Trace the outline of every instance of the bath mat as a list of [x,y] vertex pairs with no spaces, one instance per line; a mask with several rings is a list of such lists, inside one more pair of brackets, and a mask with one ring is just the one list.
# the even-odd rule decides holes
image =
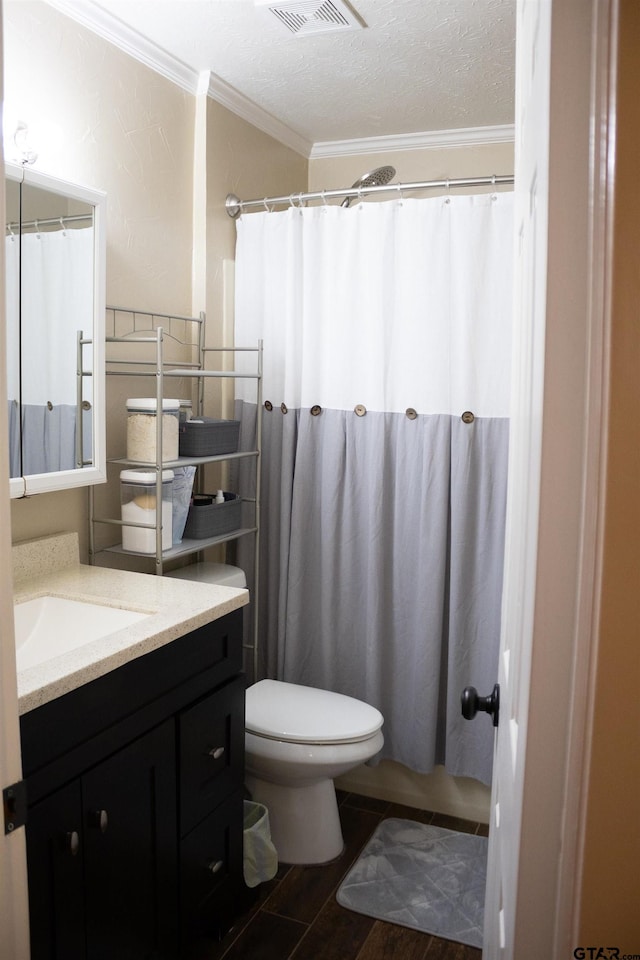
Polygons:
[[391,818],[381,822],[339,888],[336,897],[341,906],[362,914],[475,947],[482,947],[484,905],[488,840],[484,837],[462,833],[408,820]]

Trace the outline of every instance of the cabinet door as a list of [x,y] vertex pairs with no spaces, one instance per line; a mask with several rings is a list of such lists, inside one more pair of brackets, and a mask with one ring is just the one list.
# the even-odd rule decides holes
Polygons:
[[173,720],[167,722],[121,750],[82,777],[85,853],[87,960],[147,960],[174,955],[177,936],[177,849],[176,826],[175,738]]
[[76,780],[29,809],[26,833],[28,868],[31,948],[31,960],[80,960],[85,957],[85,920],[84,915],[82,817],[80,780]]

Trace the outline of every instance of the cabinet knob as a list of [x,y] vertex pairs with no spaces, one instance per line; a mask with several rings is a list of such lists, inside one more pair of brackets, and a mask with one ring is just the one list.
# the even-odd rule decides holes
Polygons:
[[213,748],[207,752],[209,756],[216,760],[223,756],[225,752],[225,747],[223,746]]
[[78,855],[80,844],[78,831],[73,831],[66,834],[66,845],[68,852],[73,856]]
[[91,827],[99,829],[101,833],[105,833],[108,827],[108,818],[107,811],[98,809],[99,810],[92,810],[89,815],[89,823]]
[[219,860],[217,861],[213,861],[207,865],[212,874],[219,872],[222,868],[224,864],[224,860]]

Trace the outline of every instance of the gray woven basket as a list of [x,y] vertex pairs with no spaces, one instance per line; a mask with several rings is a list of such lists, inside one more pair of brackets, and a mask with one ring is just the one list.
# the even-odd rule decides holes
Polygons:
[[241,498],[234,493],[224,492],[225,502],[219,504],[214,501],[210,504],[194,506],[190,507],[184,531],[184,538],[199,539],[220,536],[241,528]]
[[240,421],[232,420],[223,420],[203,417],[196,420],[185,421],[179,424],[179,455],[187,457],[191,456],[200,457],[219,455],[236,452],[238,444]]

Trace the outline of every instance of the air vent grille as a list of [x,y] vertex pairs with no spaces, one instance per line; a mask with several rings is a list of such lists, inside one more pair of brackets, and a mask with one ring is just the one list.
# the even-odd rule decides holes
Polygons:
[[268,8],[285,28],[292,34],[300,36],[349,29],[362,28],[363,24],[347,6],[340,0],[293,0],[289,2],[285,1],[278,3],[268,2]]

